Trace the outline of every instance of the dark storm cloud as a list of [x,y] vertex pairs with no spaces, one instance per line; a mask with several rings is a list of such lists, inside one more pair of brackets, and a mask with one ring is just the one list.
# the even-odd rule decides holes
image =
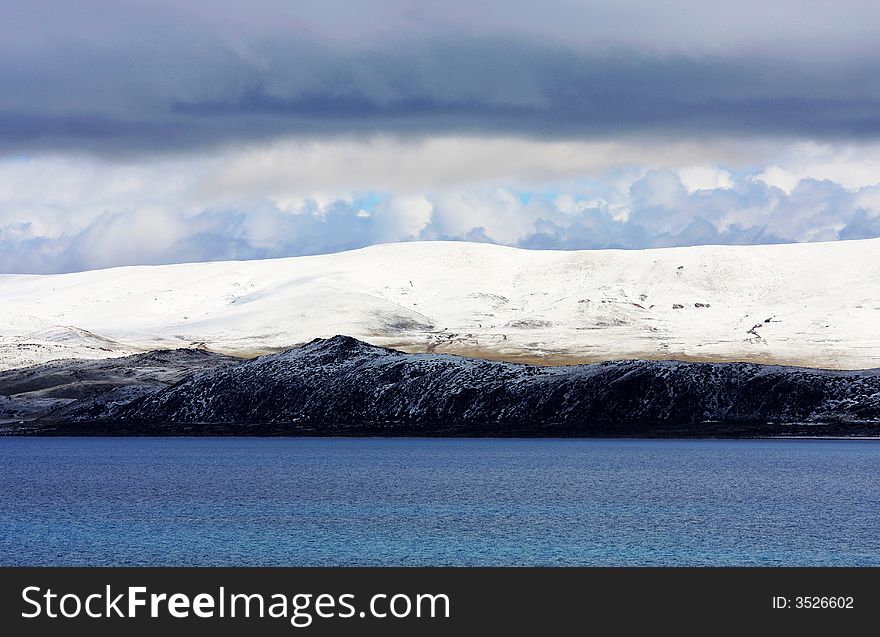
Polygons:
[[445,14],[404,2],[352,3],[165,3],[78,3],[3,3],[5,20],[0,29],[0,152],[19,152],[49,147],[107,151],[161,151],[203,147],[231,141],[257,141],[288,135],[330,135],[386,132],[407,134],[460,133],[569,137],[626,135],[691,136],[704,134],[771,135],[823,138],[876,137],[880,132],[880,63],[864,35],[878,18],[860,2],[843,3],[834,18],[803,10],[795,22],[782,20],[798,3],[776,2],[772,11],[749,5],[754,24],[735,11],[710,13],[687,1],[675,3],[681,11],[657,16],[656,3],[622,2],[617,10],[590,3],[550,2],[543,16],[534,3],[510,2],[479,10],[458,2],[443,3]]

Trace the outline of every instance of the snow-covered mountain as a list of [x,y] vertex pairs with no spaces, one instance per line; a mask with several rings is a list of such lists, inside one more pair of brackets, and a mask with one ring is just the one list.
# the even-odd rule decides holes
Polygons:
[[319,338],[343,333],[374,344],[415,352],[448,352],[515,361],[567,363],[636,358],[758,362],[847,369],[880,367],[880,239],[766,246],[706,246],[636,251],[538,251],[459,242],[422,242],[382,245],[337,254],[254,261],[127,267],[59,275],[0,275],[0,368],[13,368],[59,358],[104,358],[160,348],[196,347],[245,356],[281,350]]

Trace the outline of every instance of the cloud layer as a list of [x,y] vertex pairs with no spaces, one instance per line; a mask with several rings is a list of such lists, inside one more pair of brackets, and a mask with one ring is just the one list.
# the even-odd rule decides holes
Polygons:
[[450,134],[513,135],[593,138],[614,136],[697,137],[713,134],[862,138],[880,134],[880,70],[875,41],[880,19],[872,3],[855,0],[835,3],[745,2],[730,8],[697,2],[550,2],[431,3],[389,2],[98,2],[80,0],[61,3],[5,3],[0,30],[0,153],[64,148],[106,153],[169,152],[294,135],[318,137],[385,132],[403,135]]
[[880,65],[876,45],[880,16],[874,0],[823,2],[746,0],[728,5],[691,0],[568,0],[415,1],[223,0],[93,0],[0,2],[0,272],[55,272],[116,265],[311,254],[400,240],[461,239],[537,248],[586,248],[829,240],[880,235]]
[[[464,138],[405,143],[379,139],[367,144],[306,144],[294,142],[212,155],[126,163],[64,156],[0,161],[0,272],[60,272],[118,265],[226,259],[247,259],[323,253],[394,241],[442,239],[483,241],[533,249],[639,248],[714,243],[757,243],[834,240],[880,236],[880,187],[877,183],[880,147],[798,144],[772,154],[765,148],[749,149],[733,142],[706,149],[681,143],[661,150],[636,144],[533,142],[518,140]],[[705,160],[716,155],[728,156],[730,163],[722,167]],[[761,156],[761,163],[751,166],[746,159]]]

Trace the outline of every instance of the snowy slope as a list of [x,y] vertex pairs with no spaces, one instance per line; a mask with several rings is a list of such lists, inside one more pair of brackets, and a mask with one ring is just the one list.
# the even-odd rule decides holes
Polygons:
[[274,351],[335,334],[347,334],[372,343],[413,351],[453,352],[495,358],[557,363],[633,358],[658,358],[767,362],[831,368],[880,368],[880,239],[858,241],[768,246],[708,246],[637,251],[529,251],[484,244],[425,242],[383,245],[337,254],[269,260],[130,267],[50,276],[0,275],[0,368],[10,368],[57,358],[113,356],[162,347],[204,347],[223,353],[250,355]]

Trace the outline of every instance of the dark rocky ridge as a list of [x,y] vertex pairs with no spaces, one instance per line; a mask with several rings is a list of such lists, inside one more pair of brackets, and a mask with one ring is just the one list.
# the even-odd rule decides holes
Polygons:
[[62,414],[51,414],[29,433],[242,435],[247,434],[298,435],[691,436],[820,435],[880,435],[880,370],[844,372],[736,363],[698,363],[630,361],[563,367],[540,367],[430,354],[404,354],[340,336],[314,341],[298,349],[196,372],[171,386],[143,393],[129,400],[69,406]]
[[68,412],[75,411],[80,417],[87,412],[98,418],[120,404],[127,404],[136,398],[162,389],[198,371],[203,371],[219,366],[240,363],[240,359],[196,349],[173,350],[160,350],[138,355],[94,360],[59,360],[40,365],[0,372],[0,421],[46,419],[61,420],[67,417]]

